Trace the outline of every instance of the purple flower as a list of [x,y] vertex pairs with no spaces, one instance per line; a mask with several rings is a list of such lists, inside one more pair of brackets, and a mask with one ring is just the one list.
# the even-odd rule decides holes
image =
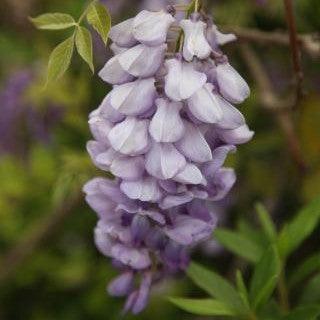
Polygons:
[[217,80],[219,87],[221,93],[223,97],[229,101],[229,102],[238,104],[243,102],[250,94],[250,89],[245,81],[229,63],[222,63],[217,66],[216,70]]
[[154,144],[146,155],[146,164],[145,162],[147,172],[154,177],[163,180],[167,180],[173,178],[179,171],[183,170],[186,165],[186,161],[185,157],[181,154],[173,144],[169,143],[158,143],[154,142]]
[[149,272],[145,274],[144,273],[143,278],[139,289],[131,293],[131,294],[128,298],[125,307],[125,312],[127,312],[131,310],[133,314],[137,314],[141,312],[146,306],[148,302],[150,289],[151,288],[152,280],[152,274]]
[[234,41],[238,38],[233,34],[227,34],[221,33],[218,29],[216,25],[214,25],[212,19],[208,19],[207,21],[208,27],[206,31],[206,37],[208,42],[214,51],[220,51],[219,47]]
[[188,106],[190,111],[196,118],[202,122],[209,123],[213,123],[211,124],[217,123],[221,121],[223,117],[223,107],[220,101],[220,96],[214,92],[214,87],[211,83],[207,83],[190,97],[188,100]]
[[180,59],[171,59],[166,61],[165,63],[168,73],[165,78],[165,92],[168,97],[169,98],[174,101],[180,101],[185,100],[189,98],[201,88],[206,82],[207,78],[205,74],[200,72],[196,71],[192,64],[182,61],[180,57]]
[[120,123],[115,125],[110,131],[108,135],[108,138],[113,149],[118,152],[125,155],[135,155],[144,154],[148,147],[150,139],[148,135],[149,120],[140,120],[134,117],[128,117]]
[[134,286],[134,277],[133,272],[129,271],[127,271],[113,280],[108,286],[108,291],[110,295],[115,296],[121,297],[122,296],[127,296],[132,290]]
[[199,20],[200,16],[198,14],[194,14],[191,20],[181,20],[180,25],[184,31],[185,34],[185,38],[183,50],[183,56],[186,61],[192,61],[193,57],[196,57],[200,59],[204,59],[208,58],[212,50],[205,36],[205,31],[207,27],[206,23]]
[[[211,203],[224,199],[234,185],[236,178],[234,169],[222,167],[228,154],[236,151],[236,145],[249,141],[253,135],[246,124],[244,116],[231,103],[240,103],[249,95],[250,91],[245,81],[232,67],[218,46],[232,40],[234,36],[221,34],[213,23],[200,14],[193,14],[190,19],[181,20],[180,24],[185,34],[182,52],[177,52],[169,60],[165,57],[170,47],[166,42],[170,26],[177,21],[170,12],[162,10],[156,12],[142,11],[135,17],[113,27],[110,35],[115,56],[108,61],[100,73],[102,79],[114,86],[98,108],[90,114],[89,123],[94,140],[88,142],[87,149],[95,165],[102,170],[111,172],[116,178],[112,181],[101,178],[94,179],[85,185],[84,190],[88,204],[97,212],[99,220],[95,232],[95,242],[100,252],[114,261],[121,274],[108,285],[108,292],[115,296],[126,296],[125,312],[139,313],[146,306],[152,283],[187,267],[189,260],[189,249],[210,238],[217,222],[216,214],[209,209]],[[136,277],[142,279],[136,287]]]
[[211,216],[209,212],[208,213],[209,218],[208,221],[193,217],[189,214],[174,215],[172,219],[172,225],[165,227],[164,230],[165,233],[170,239],[183,246],[194,245],[211,237],[213,228],[215,224],[215,218]]
[[118,60],[121,67],[128,73],[133,76],[138,77],[149,77],[155,74],[160,67],[164,57],[167,46],[166,44],[161,44],[157,46],[151,47],[141,44],[140,44],[126,51],[119,54]]
[[160,45],[166,41],[168,31],[170,26],[175,20],[170,14],[162,10],[163,11],[154,12],[143,10],[134,18],[133,23],[133,28],[132,32],[134,37],[140,42],[146,45],[153,46]]
[[[109,83],[114,85],[118,84],[119,85],[124,83],[129,82],[134,80],[134,76],[130,74],[126,71],[124,70],[119,61],[119,57],[118,56],[114,56],[107,62],[103,68],[99,73],[99,76],[105,81]],[[121,53],[118,54],[121,55]]]
[[143,177],[138,180],[134,181],[122,181],[121,185],[121,189],[130,199],[143,201],[146,202],[157,203],[161,199],[162,195],[161,190],[155,178],[148,176],[150,177]]
[[181,139],[185,131],[185,128],[181,117],[180,112],[183,107],[183,104],[178,102],[171,102],[166,99],[160,98],[155,101],[156,107],[157,105],[157,110],[152,119],[150,124],[149,131],[153,139],[157,142],[175,142]]
[[132,31],[134,18],[133,20],[133,18],[120,23],[115,26],[112,27],[109,34],[110,39],[117,45],[121,47],[131,47],[136,44],[138,43],[138,42],[133,35]]
[[186,129],[184,136],[176,144],[176,146],[180,152],[184,155],[191,161],[197,163],[204,163],[212,160],[212,152],[205,138],[200,129],[196,125],[189,121],[185,120],[184,124]]
[[156,96],[156,90],[154,86],[155,78],[149,78],[145,79],[139,79],[135,81],[116,86],[114,88],[110,93],[110,105],[116,110],[123,114],[128,115],[140,115],[142,114],[152,107],[154,100]]

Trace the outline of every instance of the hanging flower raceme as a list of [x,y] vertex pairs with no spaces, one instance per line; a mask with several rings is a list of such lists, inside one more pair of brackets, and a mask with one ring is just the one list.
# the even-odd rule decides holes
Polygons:
[[[87,183],[84,188],[87,202],[97,214],[99,219],[95,232],[95,242],[102,254],[111,258],[121,274],[108,285],[108,292],[115,296],[127,296],[125,311],[140,312],[146,306],[152,283],[157,282],[167,275],[187,268],[189,259],[188,250],[198,243],[209,239],[216,224],[216,215],[208,209],[207,202],[222,200],[228,193],[236,181],[233,169],[223,167],[227,155],[236,150],[236,145],[246,143],[254,135],[249,129],[242,114],[232,105],[242,103],[249,95],[248,85],[229,63],[227,57],[222,54],[218,46],[234,39],[234,35],[222,35],[208,18],[194,12],[190,18],[177,21],[174,16],[174,11],[171,6],[168,11],[164,10],[158,12],[142,11],[138,15],[111,28],[110,37],[113,41],[111,48],[115,54],[106,64],[99,74],[102,79],[114,86],[98,108],[90,114],[89,123],[94,140],[88,142],[87,149],[94,163],[97,167],[114,175],[114,180],[96,178]],[[173,52],[168,37],[171,25],[176,29],[179,24],[184,33],[181,44],[181,52]]]

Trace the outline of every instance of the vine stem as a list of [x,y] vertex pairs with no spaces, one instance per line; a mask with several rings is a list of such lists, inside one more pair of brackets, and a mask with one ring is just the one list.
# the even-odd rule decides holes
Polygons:
[[301,47],[299,43],[295,18],[292,0],[284,0],[284,3],[287,23],[289,31],[290,41],[292,56],[292,60],[296,81],[297,99],[297,103],[302,98],[304,94],[303,89],[303,73],[301,63]]
[[0,286],[11,278],[19,268],[22,267],[24,262],[40,247],[49,240],[64,222],[68,216],[72,214],[72,212],[82,204],[83,200],[83,196],[81,191],[77,189],[78,190],[73,191],[69,197],[41,219],[36,226],[32,227],[32,229],[22,236],[21,240],[18,240],[17,244],[1,257],[0,272]]
[[279,125],[287,141],[287,146],[291,156],[301,174],[305,174],[307,169],[307,165],[304,159],[294,125],[291,113],[292,106],[295,102],[293,97],[291,95],[284,99],[280,98],[275,92],[269,77],[266,72],[262,63],[252,48],[248,45],[243,44],[240,48],[243,57],[256,83],[260,93],[260,105],[266,110],[272,113]]
[[290,310],[290,306],[288,293],[286,285],[285,276],[283,272],[283,270],[280,275],[278,286],[278,291],[280,303],[284,311],[287,312]]

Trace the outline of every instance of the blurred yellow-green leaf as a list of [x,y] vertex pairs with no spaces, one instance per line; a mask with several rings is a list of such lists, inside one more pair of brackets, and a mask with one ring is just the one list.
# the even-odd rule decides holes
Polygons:
[[56,47],[51,54],[49,59],[47,75],[47,84],[57,80],[63,76],[63,75],[70,66],[71,60],[73,54],[74,46],[74,36],[71,36]]
[[30,19],[35,26],[39,29],[52,30],[57,30],[69,28],[76,25],[76,23],[72,16],[67,14],[61,13],[47,13],[34,18],[30,18]]
[[100,3],[94,3],[90,5],[87,15],[87,19],[89,24],[98,32],[102,39],[105,44],[107,43],[108,37],[109,32],[111,27],[111,17],[106,7]]
[[89,66],[92,72],[94,73],[93,56],[92,42],[92,38],[90,33],[86,28],[79,26],[76,30],[76,39],[75,37],[76,46],[78,53]]

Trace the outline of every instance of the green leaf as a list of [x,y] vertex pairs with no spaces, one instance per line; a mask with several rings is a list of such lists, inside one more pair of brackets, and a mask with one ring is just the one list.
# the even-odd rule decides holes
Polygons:
[[92,38],[90,33],[86,28],[79,26],[76,31],[76,39],[75,37],[76,46],[78,53],[89,66],[92,72],[94,73],[93,56],[92,42]]
[[256,204],[256,210],[258,214],[259,219],[262,229],[263,227],[264,232],[270,241],[274,242],[277,236],[277,232],[274,224],[271,218],[269,213],[265,207],[261,203],[257,203],[259,204]]
[[195,263],[191,263],[191,264],[187,271],[188,276],[201,288],[214,297],[228,305],[231,309],[241,313],[242,312],[246,312],[247,310],[237,292],[231,284],[226,280],[222,277],[216,273],[205,268]]
[[111,18],[109,13],[106,7],[103,5],[99,3],[94,3],[90,5],[87,15],[87,20],[89,24],[91,24],[94,29],[98,32],[102,39],[105,44],[107,43],[108,37],[109,32],[111,27]]
[[320,253],[316,253],[307,259],[293,271],[291,276],[289,279],[289,286],[292,287],[296,285],[314,272],[319,271],[320,271]]
[[284,227],[279,236],[278,245],[281,256],[286,257],[292,253],[315,229],[319,223],[320,211],[320,197],[312,202],[307,206],[300,211],[291,222]]
[[300,302],[301,304],[320,303],[320,274],[318,274],[311,278],[305,287],[302,291],[300,298]]
[[74,36],[71,36],[56,47],[51,54],[49,59],[47,77],[47,83],[58,80],[60,78],[61,78],[68,68],[70,64],[73,53],[74,47]]
[[257,320],[281,320],[283,315],[283,311],[279,305],[274,299],[269,299],[271,300],[267,303],[257,312],[256,317]]
[[294,310],[287,315],[283,317],[283,320],[315,320],[320,314],[320,305],[310,305],[312,306],[307,306],[299,307]]
[[235,314],[227,305],[219,301],[211,299],[195,299],[175,298],[169,298],[169,301],[177,306],[183,310],[193,314],[207,316],[234,316]]
[[67,14],[59,13],[47,13],[34,18],[30,18],[31,22],[39,29],[52,30],[57,30],[66,29],[76,25],[76,22],[72,16]]
[[261,253],[268,247],[270,246],[270,242],[269,241],[266,237],[264,233],[262,233],[260,229],[255,226],[251,225],[247,220],[241,219],[237,222],[237,231],[252,242],[256,244],[256,246],[258,246]]
[[272,245],[262,256],[260,260],[256,266],[250,285],[250,298],[251,304],[255,310],[256,310],[267,302],[276,287],[277,281],[281,271],[281,263],[276,248]]
[[261,250],[260,246],[243,235],[239,232],[235,232],[220,228],[214,232],[214,236],[218,241],[220,243],[229,250],[234,253],[254,263],[258,262],[258,261],[261,256]]
[[247,289],[241,272],[240,270],[237,270],[236,275],[236,279],[237,287],[239,294],[242,299],[243,303],[248,307],[249,310],[249,298]]

